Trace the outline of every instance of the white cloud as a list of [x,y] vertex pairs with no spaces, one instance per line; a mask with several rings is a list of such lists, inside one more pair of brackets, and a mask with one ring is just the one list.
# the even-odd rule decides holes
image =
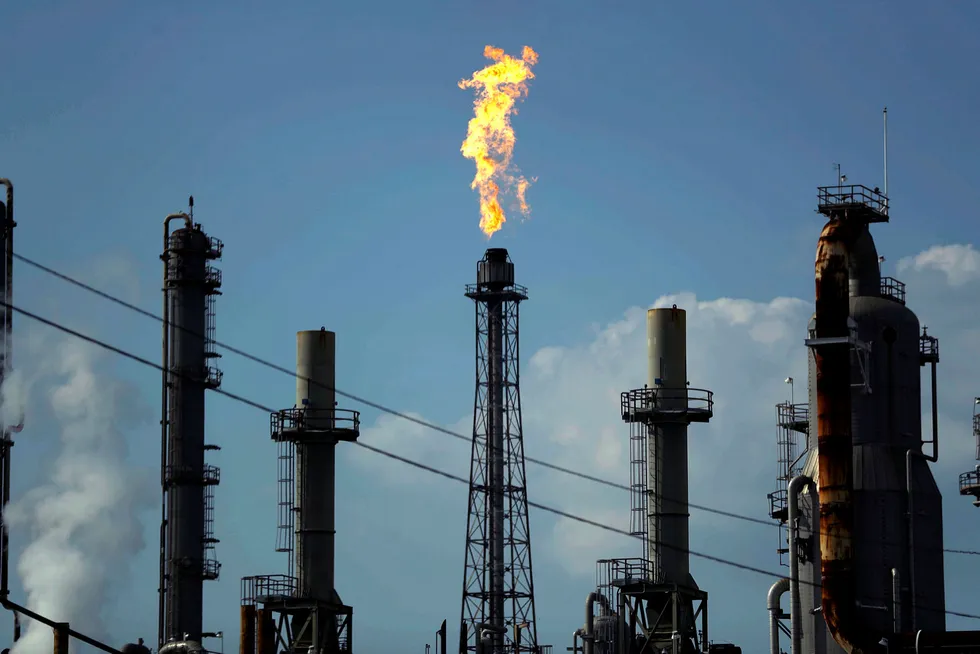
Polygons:
[[[652,306],[667,307],[674,304],[687,311],[689,377],[692,387],[710,388],[715,394],[715,417],[708,425],[692,425],[689,432],[690,502],[765,519],[766,494],[774,489],[776,470],[774,404],[791,398],[784,378],[795,377],[797,402],[806,398],[805,328],[812,310],[812,300],[780,297],[767,302],[733,298],[699,300],[693,292],[662,296]],[[629,482],[628,428],[619,417],[620,392],[642,386],[645,380],[645,307],[629,307],[619,320],[595,328],[591,342],[543,347],[526,360],[521,377],[527,455],[624,484]],[[950,292],[974,296],[977,289],[966,284],[977,272],[978,254],[970,245],[932,248],[899,266],[908,273],[909,304],[942,340],[944,357],[941,368],[942,423],[953,428],[970,409],[964,398],[971,397],[972,371],[963,360],[972,340],[963,336],[972,328],[970,312],[950,312]],[[625,492],[528,464],[530,499],[626,530],[629,525],[629,500]],[[591,579],[597,558],[641,555],[639,542],[560,517],[550,533],[535,538],[536,550],[561,562],[567,572]],[[362,435],[364,441],[460,474],[468,470],[469,447],[433,431],[390,417],[383,417]],[[775,550],[775,533],[757,532],[761,527],[692,509],[691,548],[724,556],[724,540],[732,530],[750,529]],[[945,484],[947,474],[971,467],[973,447],[969,432],[955,427],[944,433],[943,460],[936,472],[949,506],[963,503]],[[427,476],[400,464],[365,455],[359,463],[366,466],[386,465],[384,477],[393,483]],[[931,268],[945,272],[947,287],[939,294],[935,278],[921,273]],[[471,417],[466,415],[452,429],[468,435]],[[777,570],[773,551],[770,567]]]
[[980,254],[972,244],[960,245],[954,245],[934,246],[914,256],[901,259],[896,267],[899,272],[905,272],[909,270],[920,271],[931,270],[941,272],[946,275],[948,283],[952,286],[960,286],[980,278]]

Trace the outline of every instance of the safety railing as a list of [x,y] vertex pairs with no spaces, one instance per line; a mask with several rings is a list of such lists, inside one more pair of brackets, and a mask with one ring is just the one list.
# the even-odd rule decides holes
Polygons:
[[292,597],[296,595],[297,583],[296,577],[279,574],[274,575],[265,575],[246,577],[242,579],[242,604],[257,603],[261,598],[272,597]]
[[709,418],[713,412],[713,392],[708,390],[688,387],[679,389],[669,388],[645,388],[628,391],[621,394],[621,413],[624,421],[631,421],[637,416],[659,411],[681,412],[705,414]]
[[880,284],[880,293],[881,297],[893,300],[902,304],[906,304],[906,285],[902,282],[892,277],[882,277]]
[[359,411],[331,408],[294,407],[289,409],[285,409],[271,414],[271,432],[274,438],[283,432],[314,431],[340,431],[359,432],[360,418]]

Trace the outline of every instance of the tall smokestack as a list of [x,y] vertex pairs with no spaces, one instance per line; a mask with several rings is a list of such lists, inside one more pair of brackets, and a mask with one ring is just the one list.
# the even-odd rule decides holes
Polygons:
[[306,428],[313,431],[324,430],[324,438],[304,438],[296,442],[296,488],[298,525],[296,531],[296,573],[299,591],[302,596],[323,601],[334,601],[335,472],[336,440],[327,436],[334,427],[335,393],[335,333],[322,329],[318,331],[301,331],[297,333],[296,392],[296,407],[306,411]]
[[[318,330],[301,331],[296,334],[296,391],[294,406],[271,415],[271,437],[278,445],[279,496],[278,500],[279,534],[276,551],[289,553],[286,575],[265,575],[242,578],[242,633],[250,633],[254,621],[255,649],[259,654],[275,654],[279,642],[283,651],[325,654],[346,654],[352,650],[352,607],[344,605],[335,587],[335,485],[336,447],[339,442],[355,442],[359,435],[359,412],[336,408],[336,334],[322,327]],[[252,645],[247,643],[241,652],[248,654]]]
[[[684,422],[658,424],[648,442],[647,472],[648,488],[654,491],[654,504],[648,508],[650,531],[647,542],[648,558],[665,582],[697,587],[689,572],[688,445],[687,440],[688,425]],[[658,408],[664,412],[686,413],[688,406],[686,356],[686,311],[675,307],[667,309],[650,309],[647,314],[648,370],[648,387],[658,391]]]
[[[622,590],[630,602],[644,603],[649,624],[654,624],[649,641],[654,648],[688,651],[698,640],[694,603],[699,603],[703,632],[707,631],[706,608],[707,593],[700,590],[690,573],[689,558],[688,454],[687,437],[689,423],[710,421],[713,410],[712,392],[688,387],[686,364],[686,312],[675,305],[670,308],[650,309],[647,314],[648,379],[645,388],[624,392],[621,399],[622,418],[631,424],[631,473],[633,533],[644,536],[647,584]],[[616,565],[626,565],[611,559],[607,578],[617,578]],[[644,469],[646,478],[637,478]]]

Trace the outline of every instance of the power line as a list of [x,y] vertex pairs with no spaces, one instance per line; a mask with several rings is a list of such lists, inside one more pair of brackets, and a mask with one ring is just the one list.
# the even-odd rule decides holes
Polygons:
[[[161,323],[165,322],[161,316],[92,286],[74,277],[14,252],[13,257],[26,264],[76,287],[84,290],[115,304]],[[314,380],[306,380],[315,385],[330,390],[336,394],[384,413],[397,417],[470,444],[471,437],[367,399]],[[630,486],[532,457],[525,457],[526,461],[551,470],[620,490],[633,491]],[[692,509],[773,528],[781,527],[778,522],[689,502],[687,506]],[[296,378],[295,370],[291,370],[241,349],[212,339],[214,345],[265,367]],[[980,556],[980,551],[944,548],[943,552],[953,554]],[[206,338],[205,334],[196,334],[181,325],[177,327],[195,336]],[[169,326],[177,326],[170,321]]]
[[[162,372],[166,369],[161,365],[98,339],[41,316],[0,300],[0,305],[47,326],[104,349]],[[765,569],[697,551],[661,543],[662,546],[723,565],[777,579],[784,576]],[[355,441],[355,445],[389,458],[460,483],[469,485],[469,480],[426,464],[412,460],[376,447]],[[612,526],[529,500],[528,505],[543,511],[616,534],[642,539],[643,537]],[[268,413],[276,413],[273,409],[245,397],[219,389],[211,390],[241,403]],[[966,618],[980,620],[980,615],[948,610],[944,610],[945,614]],[[818,583],[801,580],[801,584],[818,587]],[[938,612],[938,608],[919,607],[926,610]],[[178,376],[187,376],[176,371],[170,371]]]

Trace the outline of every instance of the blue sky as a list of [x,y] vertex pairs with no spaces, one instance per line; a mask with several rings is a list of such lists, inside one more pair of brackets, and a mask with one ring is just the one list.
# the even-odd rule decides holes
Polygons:
[[[455,424],[471,410],[473,377],[473,306],[462,294],[487,243],[479,232],[476,195],[469,188],[473,168],[458,152],[471,113],[471,95],[455,87],[460,78],[483,66],[482,46],[493,43],[515,54],[526,43],[540,53],[529,95],[514,121],[518,142],[514,162],[538,180],[527,195],[534,212],[528,222],[511,221],[490,243],[509,248],[532,297],[522,311],[522,353],[598,351],[630,309],[671,293],[696,292],[698,299],[737,298],[750,304],[724,305],[729,326],[741,324],[731,306],[793,328],[792,348],[772,359],[770,393],[741,384],[742,397],[728,398],[734,416],[718,428],[720,449],[751,442],[773,454],[772,404],[782,399],[782,377],[803,379],[802,308],[770,305],[773,298],[812,296],[812,258],[821,221],[814,215],[815,186],[834,183],[837,162],[852,182],[878,186],[882,181],[881,106],[888,105],[893,223],[875,230],[887,273],[901,259],[943,244],[977,244],[979,85],[970,62],[980,60],[979,7],[969,3],[825,2],[817,9],[767,3],[27,3],[5,11],[0,56],[6,62],[4,102],[0,103],[0,171],[17,185],[18,251],[154,309],[159,306],[161,219],[195,194],[196,216],[211,235],[225,240],[224,284],[217,321],[219,339],[289,367],[294,360],[294,331],[326,326],[338,333],[338,387],[443,424]],[[466,490],[438,480],[393,481],[394,469],[342,456],[338,475],[338,582],[342,596],[355,606],[356,640],[368,652],[403,641],[404,649],[421,648],[444,617],[458,621]],[[238,577],[280,571],[284,563],[274,553],[275,452],[267,433],[268,418],[220,397],[209,400],[209,438],[223,447],[213,461],[224,470],[217,493],[222,581],[208,585],[206,624],[237,634]],[[15,302],[84,329],[155,361],[159,351],[158,326],[96,301],[18,264]],[[562,525],[532,512],[540,640],[562,649],[577,626],[591,581],[550,549],[561,549]],[[712,636],[747,647],[764,647],[766,578],[746,580],[745,573],[693,566],[712,600]],[[117,641],[155,637],[155,512],[142,512],[147,543],[105,603],[107,633]],[[615,426],[602,397],[566,406],[569,395],[543,373],[525,390],[526,411],[534,400],[552,410],[527,434],[529,454],[553,453],[574,468],[603,467],[557,439],[544,443],[547,431],[574,420],[581,431],[592,425],[581,404]],[[98,365],[139,390],[144,425],[127,429],[128,463],[150,475],[157,456],[157,374],[124,361]],[[906,270],[933,285],[928,293],[910,286],[910,304],[928,300],[937,312],[922,321],[962,329],[951,342],[970,348],[968,298],[976,298],[976,280],[943,286],[950,281],[909,259]],[[703,550],[776,568],[774,535],[740,523],[706,525]],[[292,380],[229,355],[223,361],[225,388],[274,407],[293,404]],[[43,481],[54,437],[41,415],[18,440],[15,495]],[[951,356],[943,409],[957,427],[968,419],[974,373]],[[979,517],[962,498],[947,497],[949,547],[969,545]],[[763,517],[774,461],[767,453],[744,460],[762,491],[745,498],[744,510]],[[642,382],[642,347],[622,354],[623,369],[611,372],[610,385]],[[452,456],[444,462],[464,472],[467,449],[436,439]],[[976,573],[980,560],[957,559],[947,582]],[[968,434],[949,470],[970,468]],[[724,387],[720,362],[704,359],[705,376]],[[712,490],[704,502],[724,508],[734,493]],[[398,445],[384,423],[364,436]],[[530,478],[545,497],[551,477]],[[691,467],[712,477],[709,457]],[[757,602],[738,601],[749,582]],[[375,411],[364,410],[365,425],[373,425]],[[627,507],[608,520],[627,520]]]

